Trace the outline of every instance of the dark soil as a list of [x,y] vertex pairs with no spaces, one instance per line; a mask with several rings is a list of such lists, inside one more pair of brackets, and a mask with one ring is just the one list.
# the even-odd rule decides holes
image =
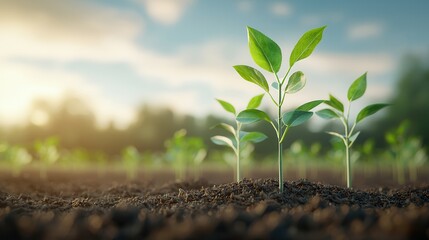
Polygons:
[[95,179],[67,179],[35,180],[38,178],[10,178],[2,177],[0,185],[0,239],[247,239],[429,239],[429,186],[359,190],[353,190],[301,180],[284,183],[284,193],[278,193],[278,182],[272,179],[244,180],[240,183],[232,183],[213,185],[203,181],[162,184],[143,182],[116,183],[99,181]]

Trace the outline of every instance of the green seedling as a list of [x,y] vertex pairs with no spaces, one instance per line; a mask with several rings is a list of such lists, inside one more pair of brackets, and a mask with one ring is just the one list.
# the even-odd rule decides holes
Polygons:
[[21,174],[22,168],[26,165],[27,165],[32,162],[32,157],[28,151],[24,148],[20,146],[11,146],[8,144],[4,143],[0,143],[0,159],[3,160],[8,163],[11,168],[13,176],[17,177]]
[[47,168],[51,165],[58,161],[60,157],[60,154],[58,149],[59,141],[56,137],[50,137],[44,140],[39,140],[35,142],[34,147],[38,158],[41,164],[40,171],[40,177],[44,179],[47,178]]
[[206,151],[204,143],[202,139],[197,137],[191,137],[187,136],[187,132],[184,128],[174,133],[173,137],[165,142],[167,150],[166,154],[167,160],[171,161],[175,169],[176,175],[176,180],[184,180],[187,170],[188,166],[193,166],[194,170],[194,177],[198,177],[200,173],[197,173],[199,165],[202,163],[206,156]]
[[353,82],[349,88],[347,96],[348,101],[347,105],[347,109],[345,109],[344,104],[338,99],[332,95],[329,96],[329,99],[324,102],[329,107],[315,113],[319,116],[325,119],[339,119],[344,127],[344,134],[333,132],[326,132],[329,134],[339,138],[345,146],[346,164],[346,175],[347,187],[351,188],[352,184],[351,167],[351,156],[350,151],[353,144],[359,135],[361,131],[354,132],[357,125],[359,123],[366,118],[374,114],[388,105],[381,103],[368,105],[359,112],[354,122],[351,122],[350,113],[351,103],[364,95],[367,87],[367,72]]
[[[264,75],[258,70],[252,67],[243,65],[237,65],[233,67],[243,79],[257,85],[265,91],[270,97],[272,101],[277,108],[277,115],[276,120],[271,120],[267,113],[256,109],[247,109],[241,112],[237,116],[237,121],[241,123],[251,123],[263,120],[271,124],[276,133],[278,145],[279,186],[280,192],[283,192],[283,142],[288,131],[292,127],[300,125],[310,119],[313,114],[310,110],[322,103],[323,100],[312,101],[305,104],[292,111],[283,113],[282,107],[288,94],[293,94],[301,90],[306,85],[306,77],[302,71],[297,71],[291,74],[291,70],[295,63],[310,56],[322,38],[325,26],[313,29],[305,33],[299,40],[292,51],[289,58],[289,65],[286,73],[281,79],[278,74],[282,63],[282,53],[280,48],[275,42],[265,35],[257,30],[247,26],[248,42],[251,56],[256,64],[263,69],[273,74],[275,79],[270,87]],[[271,94],[270,89],[278,94],[276,97]]]
[[[251,142],[256,143],[263,141],[268,137],[264,134],[259,132],[248,132],[242,131],[242,123],[238,120],[236,108],[231,104],[223,100],[217,99],[217,100],[224,110],[234,115],[236,122],[236,128],[226,123],[222,123],[216,126],[226,130],[231,136],[222,136],[218,135],[211,138],[212,142],[218,145],[230,147],[233,151],[235,155],[236,167],[236,181],[239,182],[241,181],[241,165],[240,163],[242,151],[241,150],[247,142]],[[263,94],[252,97],[245,110],[256,110],[257,107],[259,107],[263,98],[264,94]]]
[[132,180],[136,178],[138,166],[142,160],[142,156],[138,150],[133,146],[127,146],[122,152],[122,160],[123,166],[125,169],[128,180]]
[[396,166],[396,179],[399,184],[405,184],[405,171],[408,167],[409,179],[414,182],[417,181],[417,170],[420,166],[426,162],[428,158],[425,150],[422,144],[421,139],[415,136],[410,135],[409,131],[411,122],[407,121],[404,121],[396,128],[386,133],[385,138],[390,147],[389,152],[390,157],[394,162]]

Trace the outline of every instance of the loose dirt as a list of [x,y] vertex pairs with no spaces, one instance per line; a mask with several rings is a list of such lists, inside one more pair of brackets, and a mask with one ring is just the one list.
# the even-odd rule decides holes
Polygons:
[[0,239],[429,239],[429,185],[411,187],[352,190],[336,186],[302,180],[285,182],[284,193],[279,193],[277,180],[270,179],[246,179],[239,183],[214,184],[204,181],[175,182],[166,184],[133,181],[127,182],[102,181],[93,176],[82,176],[76,179],[62,178],[58,176],[44,181],[34,177],[15,178],[2,176],[0,186]]

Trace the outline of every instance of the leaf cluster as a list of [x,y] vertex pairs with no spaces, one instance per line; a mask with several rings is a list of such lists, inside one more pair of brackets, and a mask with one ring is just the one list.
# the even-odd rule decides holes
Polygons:
[[[231,147],[230,148],[238,155],[239,147],[247,142],[259,143],[267,139],[266,135],[262,133],[254,131],[255,132],[247,132],[241,130],[241,123],[237,122],[236,128],[231,125],[225,123],[221,123],[215,126],[217,128],[225,129],[228,134],[227,136],[218,135],[211,138],[212,142],[218,145]],[[251,98],[247,105],[246,110],[256,110],[260,105],[265,94],[261,94],[255,96]],[[234,118],[238,119],[236,108],[230,103],[221,99],[217,99],[218,103],[221,105],[224,110],[234,115]]]

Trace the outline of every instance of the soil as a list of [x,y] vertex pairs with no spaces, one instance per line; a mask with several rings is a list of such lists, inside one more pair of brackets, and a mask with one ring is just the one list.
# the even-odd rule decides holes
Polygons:
[[147,181],[120,181],[113,176],[96,177],[96,174],[78,175],[50,175],[48,179],[41,180],[36,174],[15,178],[4,173],[0,174],[0,239],[429,239],[429,185],[354,190],[336,186],[302,180],[284,182],[284,193],[279,193],[277,180],[270,179],[246,179],[239,183],[212,184],[206,181],[171,182],[166,184]]

